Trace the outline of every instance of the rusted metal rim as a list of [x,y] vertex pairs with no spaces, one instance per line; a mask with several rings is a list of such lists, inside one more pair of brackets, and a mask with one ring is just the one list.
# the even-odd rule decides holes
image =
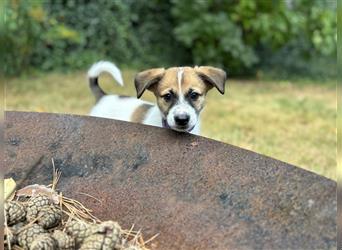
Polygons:
[[[95,215],[103,219],[114,219],[127,228],[134,224],[144,232],[145,238],[160,233],[153,245],[154,249],[328,249],[336,247],[336,182],[315,174],[268,157],[233,146],[193,135],[176,133],[170,130],[106,119],[68,115],[16,112],[6,112],[5,131],[6,148],[5,157],[5,177],[12,177],[23,185],[35,183],[48,184],[51,180],[51,157],[62,172],[59,188],[65,194],[79,200],[94,210]],[[86,193],[98,198],[102,203],[87,196],[81,194]]]

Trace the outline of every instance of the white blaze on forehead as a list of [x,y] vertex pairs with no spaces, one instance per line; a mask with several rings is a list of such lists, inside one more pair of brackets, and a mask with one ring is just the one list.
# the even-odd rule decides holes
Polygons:
[[[177,102],[169,111],[166,118],[167,122],[167,123],[172,129],[180,131],[188,131],[188,129],[192,129],[196,124],[198,121],[198,115],[195,110],[189,103],[185,101],[184,96],[182,92],[182,88],[181,88],[184,72],[184,68],[180,66],[177,70],[177,77],[179,92],[179,98]],[[181,114],[185,114],[189,115],[189,120],[188,124],[186,128],[179,129],[178,126],[175,121],[175,117]]]
[[184,70],[184,68],[183,67],[179,67],[177,73],[178,84],[179,90],[179,97],[181,101],[183,98],[182,91],[181,87],[182,81]]

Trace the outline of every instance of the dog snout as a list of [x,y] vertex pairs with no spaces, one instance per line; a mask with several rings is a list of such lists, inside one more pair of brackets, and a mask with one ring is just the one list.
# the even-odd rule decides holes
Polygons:
[[188,114],[184,113],[180,114],[179,114],[174,117],[175,121],[175,123],[179,126],[184,126],[188,124],[190,119],[190,116]]

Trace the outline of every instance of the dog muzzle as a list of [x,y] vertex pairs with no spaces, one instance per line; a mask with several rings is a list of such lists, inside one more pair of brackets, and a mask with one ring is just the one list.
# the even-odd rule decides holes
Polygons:
[[[167,120],[163,118],[162,121],[162,127],[165,128],[172,129],[167,122]],[[194,128],[195,126],[191,127],[188,129],[183,131],[186,132],[191,132]],[[175,130],[174,128],[173,130]]]

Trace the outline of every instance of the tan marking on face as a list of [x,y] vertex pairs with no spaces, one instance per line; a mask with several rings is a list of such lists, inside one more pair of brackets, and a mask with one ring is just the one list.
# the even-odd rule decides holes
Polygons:
[[188,99],[187,99],[192,105],[196,110],[198,112],[200,112],[203,108],[205,104],[205,99],[207,92],[213,87],[203,82],[196,73],[193,68],[187,68],[185,72],[184,73],[182,87],[183,94],[186,95],[189,93],[190,89],[194,92],[198,93],[200,95],[196,101],[192,101]]
[[177,95],[179,94],[179,89],[178,85],[177,74],[178,68],[174,67],[175,68],[170,68],[166,70],[164,75],[160,82],[156,85],[155,84],[154,88],[150,90],[155,94],[157,100],[157,104],[163,115],[165,116],[167,115],[169,110],[172,106],[175,103],[171,102],[165,102],[165,100],[161,97],[166,94],[172,92],[171,91]]
[[147,104],[143,104],[139,106],[138,106],[134,112],[133,112],[131,116],[131,120],[132,122],[141,123],[145,118],[147,113],[152,106],[153,108],[153,105]]
[[201,111],[204,105],[205,98],[207,91],[213,87],[204,83],[195,72],[194,68],[188,67],[174,67],[166,70],[164,76],[158,84],[151,90],[155,95],[157,99],[157,103],[160,109],[164,115],[167,115],[169,109],[176,103],[172,102],[165,102],[162,96],[172,91],[172,92],[178,96],[178,101],[180,96],[185,98],[185,96],[189,91],[191,89],[201,95],[199,97],[196,101],[190,101],[197,112]]
[[165,94],[171,90],[175,93],[178,94],[179,89],[178,82],[177,74],[178,72],[178,68],[174,67],[166,70],[164,76],[156,87],[155,92],[156,95],[160,95],[161,96]]

